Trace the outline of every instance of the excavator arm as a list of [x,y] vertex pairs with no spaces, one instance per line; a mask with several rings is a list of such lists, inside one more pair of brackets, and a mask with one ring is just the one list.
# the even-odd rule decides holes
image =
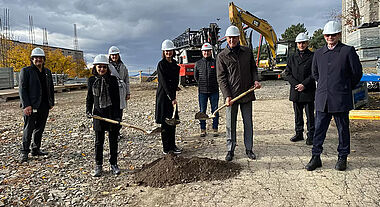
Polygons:
[[264,36],[269,46],[271,54],[272,60],[276,60],[276,55],[277,37],[272,27],[266,20],[262,19],[261,19],[250,13],[236,6],[235,6],[233,2],[232,2],[230,3],[229,4],[229,14],[230,22],[234,25],[238,27],[240,32],[240,44],[246,46],[248,45],[248,42],[244,32],[243,23],[249,27],[260,33],[263,37]]

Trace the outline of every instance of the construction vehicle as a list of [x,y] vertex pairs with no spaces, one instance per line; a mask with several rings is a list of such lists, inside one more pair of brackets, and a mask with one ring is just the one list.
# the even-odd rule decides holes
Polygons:
[[[260,40],[258,53],[257,58],[257,65],[259,66],[260,57],[260,53],[262,45],[262,38],[264,37],[267,43],[268,47],[268,53],[269,59],[267,64],[263,64],[267,66],[259,69],[259,76],[261,79],[265,79],[269,77],[275,77],[280,78],[282,73],[286,67],[288,57],[296,51],[296,45],[294,42],[286,41],[278,41],[277,36],[274,30],[270,24],[265,20],[261,19],[250,13],[236,6],[232,1],[229,5],[229,18],[231,23],[239,28],[240,34],[240,43],[241,45],[250,47],[252,50],[252,32],[247,36],[245,30],[251,28],[258,32],[260,35]],[[244,22],[246,26],[242,26]]]
[[172,40],[175,46],[178,51],[175,58],[180,66],[180,84],[184,86],[189,85],[196,84],[194,76],[194,72],[195,62],[201,59],[202,55],[201,48],[204,43],[209,42],[213,47],[213,57],[215,57],[217,52],[220,47],[220,42],[218,41],[220,29],[216,23],[210,23],[210,26],[206,28],[202,28],[196,31],[189,30],[190,28],[186,29],[184,33]]

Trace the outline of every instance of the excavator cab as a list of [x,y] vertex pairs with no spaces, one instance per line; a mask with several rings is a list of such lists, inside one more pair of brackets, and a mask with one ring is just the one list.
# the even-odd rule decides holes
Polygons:
[[295,53],[296,49],[296,43],[295,45],[294,41],[280,41],[277,43],[276,54],[276,63],[275,67],[279,69],[283,69],[283,71],[286,67],[288,59],[291,55]]

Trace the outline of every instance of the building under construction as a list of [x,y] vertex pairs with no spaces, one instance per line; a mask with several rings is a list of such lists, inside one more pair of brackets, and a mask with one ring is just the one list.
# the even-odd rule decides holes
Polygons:
[[380,5],[379,0],[342,0],[342,42],[355,47],[362,63],[364,69],[369,69],[370,72],[374,72],[370,70],[375,68],[378,60],[380,56]]

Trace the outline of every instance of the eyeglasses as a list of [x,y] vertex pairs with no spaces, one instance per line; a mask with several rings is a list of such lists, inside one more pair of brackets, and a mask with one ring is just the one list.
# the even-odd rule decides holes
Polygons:
[[328,36],[335,37],[337,36],[337,34],[324,34],[325,37],[330,37]]

